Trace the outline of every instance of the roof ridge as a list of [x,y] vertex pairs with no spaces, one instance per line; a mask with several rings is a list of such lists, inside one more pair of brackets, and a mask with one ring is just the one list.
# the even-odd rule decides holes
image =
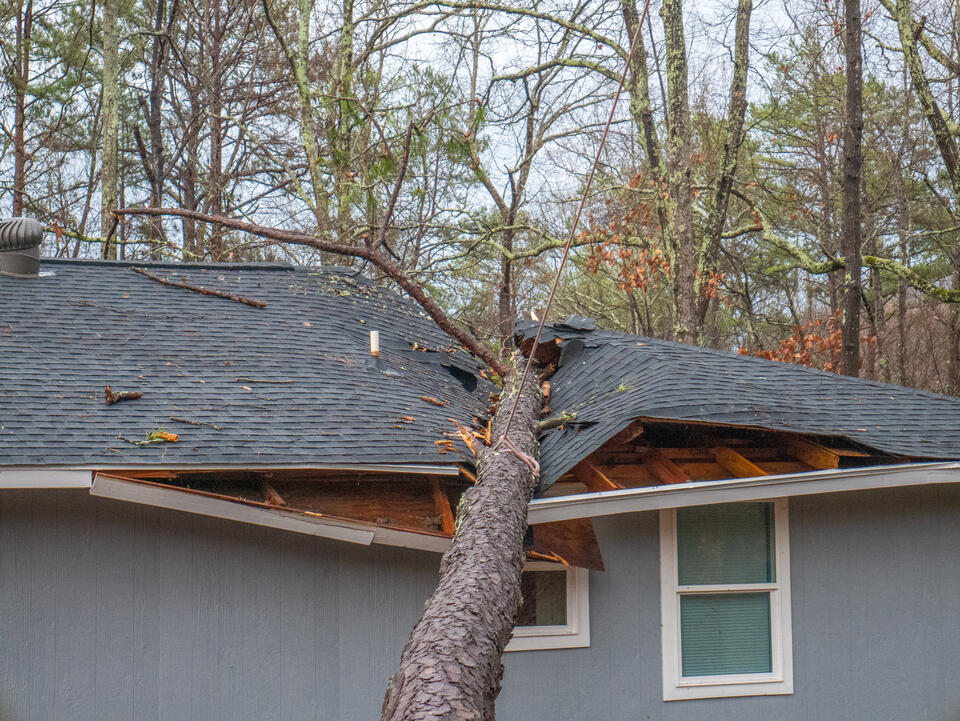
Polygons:
[[145,267],[190,270],[262,270],[308,272],[318,272],[355,275],[359,274],[358,269],[336,265],[303,265],[281,262],[240,262],[232,263],[217,262],[187,263],[172,261],[140,260],[121,260],[86,258],[64,258],[40,257],[41,265],[86,266],[95,266],[115,268],[135,267]]
[[[887,390],[897,390],[937,399],[960,403],[960,398],[950,395],[913,387],[856,377],[848,376],[803,365],[763,358],[752,354],[742,354],[737,352],[687,344],[674,341],[633,334],[621,331],[597,328],[591,331],[565,331],[568,333],[575,333],[583,340],[588,341],[591,336],[609,334],[626,341],[635,341],[674,348],[684,351],[700,353],[737,361],[748,362],[768,367],[772,364],[797,372],[811,373],[829,379],[833,382],[850,383],[860,385],[869,385]],[[560,322],[551,324],[557,332],[562,334],[564,330],[556,327],[564,324]]]

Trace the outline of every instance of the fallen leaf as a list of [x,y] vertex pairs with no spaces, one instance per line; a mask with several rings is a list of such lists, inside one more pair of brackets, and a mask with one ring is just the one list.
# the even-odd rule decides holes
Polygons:
[[248,386],[241,386],[242,389],[248,391],[252,391],[252,388]]

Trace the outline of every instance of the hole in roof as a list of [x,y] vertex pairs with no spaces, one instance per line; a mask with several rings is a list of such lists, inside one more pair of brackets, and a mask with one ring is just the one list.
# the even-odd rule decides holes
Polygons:
[[476,376],[471,372],[450,364],[442,364],[444,369],[462,385],[466,391],[471,393],[476,390],[478,382]]

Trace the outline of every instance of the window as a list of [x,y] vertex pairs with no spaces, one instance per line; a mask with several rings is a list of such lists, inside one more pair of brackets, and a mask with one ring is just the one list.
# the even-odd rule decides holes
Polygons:
[[585,647],[589,646],[589,622],[588,573],[586,569],[566,567],[544,562],[531,562],[526,564],[521,581],[522,600],[512,638],[505,650],[514,651]]
[[773,502],[720,504],[661,511],[661,597],[664,700],[792,693],[792,672],[787,505],[786,499]]

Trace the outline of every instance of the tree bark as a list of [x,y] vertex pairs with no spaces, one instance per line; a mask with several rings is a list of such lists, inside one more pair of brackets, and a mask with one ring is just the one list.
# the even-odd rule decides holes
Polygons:
[[696,290],[697,243],[693,219],[692,178],[689,99],[688,94],[688,69],[683,27],[682,0],[664,0],[661,10],[665,35],[668,105],[667,186],[669,197],[669,215],[672,219],[672,252],[676,339],[682,343],[695,344],[698,334],[698,320]]
[[[119,0],[105,0],[103,7],[102,32],[103,42],[102,117],[101,221],[100,225],[102,237],[106,238],[113,226],[114,221],[111,212],[118,207],[118,143],[119,125],[118,108],[119,86],[118,33]],[[104,258],[113,259],[117,257],[116,241],[111,237],[110,241],[104,242],[102,246],[102,254]]]
[[[734,64],[729,97],[722,159],[706,229],[706,246],[700,260],[700,283],[704,282],[707,272],[717,267],[722,233],[727,216],[729,201],[738,164],[739,152],[745,138],[744,122],[747,105],[747,79],[749,68],[750,21],[752,12],[752,0],[739,0],[738,5],[734,47]],[[699,313],[698,321],[701,327],[705,326],[710,300],[706,293],[698,293]]]
[[860,315],[862,266],[861,189],[862,164],[863,99],[861,21],[860,0],[845,0],[846,107],[845,112],[843,156],[844,160],[842,230],[842,254],[845,261],[841,364],[841,374],[857,377],[860,371]]
[[18,217],[23,215],[24,207],[27,156],[25,137],[26,115],[26,97],[30,76],[31,43],[33,19],[33,0],[27,0],[26,5],[18,5],[16,19],[16,44],[15,67],[11,77],[14,93],[14,147],[13,216]]
[[[404,649],[399,667],[388,686],[382,709],[381,721],[409,721],[414,719],[492,721],[503,672],[501,655],[510,637],[520,600],[520,578],[524,562],[523,540],[527,525],[527,506],[538,480],[530,465],[498,441],[505,437],[533,462],[538,456],[537,428],[542,396],[533,373],[518,390],[519,372],[512,373],[493,419],[492,446],[484,449],[479,460],[477,484],[465,493],[457,511],[457,533],[441,564],[441,579]],[[520,393],[519,404],[511,427],[505,428],[516,395]]]

